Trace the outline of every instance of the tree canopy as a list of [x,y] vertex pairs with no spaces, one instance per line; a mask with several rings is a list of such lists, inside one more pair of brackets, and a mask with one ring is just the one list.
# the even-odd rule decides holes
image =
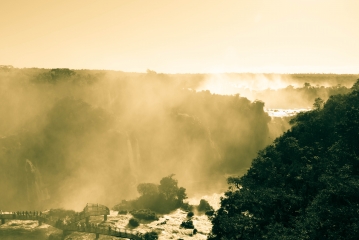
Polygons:
[[186,189],[182,187],[178,187],[178,183],[177,179],[173,178],[174,174],[162,178],[159,185],[152,183],[142,183],[137,186],[137,190],[140,195],[137,199],[129,201],[123,201],[122,203],[115,206],[114,209],[122,210],[139,209],[149,209],[161,213],[167,213],[178,208],[182,206],[183,200],[187,198]]
[[[298,114],[291,122],[293,127],[257,155],[247,173],[242,177],[234,177],[227,179],[230,186],[221,202],[221,207],[212,218],[213,228],[209,239],[357,239],[359,235],[359,102],[359,88],[353,87],[349,94],[332,96],[323,106],[312,111]],[[354,86],[359,84],[359,81]]]

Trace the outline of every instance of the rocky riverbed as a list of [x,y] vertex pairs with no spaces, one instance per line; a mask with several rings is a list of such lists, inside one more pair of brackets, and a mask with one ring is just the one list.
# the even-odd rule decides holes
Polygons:
[[[136,228],[132,228],[128,225],[129,219],[132,218],[132,214],[119,215],[117,211],[111,211],[106,222],[103,221],[103,216],[95,216],[90,218],[90,222],[98,224],[102,227],[120,228],[132,229],[143,233],[151,231],[156,231],[159,235],[159,240],[172,239],[194,239],[192,240],[206,239],[212,227],[211,223],[206,215],[196,213],[192,218],[193,223],[198,232],[195,234],[190,230],[179,228],[182,221],[187,220],[187,212],[179,209],[169,214],[161,215],[157,221],[141,221],[139,226]],[[45,224],[39,226],[37,221],[25,220],[11,220],[0,226],[0,240],[57,240],[62,238],[62,231]],[[200,198],[194,198],[188,199],[189,203],[194,205],[199,204],[200,199],[206,199],[216,210],[219,206],[219,202],[220,194],[215,194],[208,196],[204,196]],[[67,240],[91,240],[95,239],[95,234],[91,234],[74,232],[64,238]],[[100,240],[119,239],[115,237],[100,235]]]

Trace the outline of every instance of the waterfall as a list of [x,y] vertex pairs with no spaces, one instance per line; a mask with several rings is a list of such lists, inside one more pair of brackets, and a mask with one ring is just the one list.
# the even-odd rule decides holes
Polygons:
[[128,134],[126,132],[127,140],[128,155],[129,165],[131,170],[131,174],[134,178],[134,184],[137,184],[138,180],[137,176],[138,166],[137,161],[136,161],[138,156],[137,155],[132,146],[132,143],[130,138]]
[[139,143],[137,137],[136,140],[136,167],[140,167],[141,158],[140,154]]
[[47,189],[44,185],[42,181],[42,177],[40,172],[34,165],[30,160],[26,159],[25,166],[26,181],[27,197],[28,202],[37,205],[35,204],[41,203],[41,202],[50,198]]

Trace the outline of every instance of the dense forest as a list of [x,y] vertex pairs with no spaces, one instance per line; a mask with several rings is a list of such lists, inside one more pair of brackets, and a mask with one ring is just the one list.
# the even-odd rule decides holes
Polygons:
[[332,96],[325,102],[316,100],[312,111],[301,113],[291,120],[292,128],[259,153],[252,163],[247,173],[241,177],[232,177],[228,179],[230,187],[221,201],[221,206],[212,219],[213,226],[212,233],[209,239],[357,239],[359,235],[359,171],[359,78],[349,93]]
[[[252,101],[240,95],[219,95],[206,90],[200,90],[205,84],[209,75],[203,74],[161,74],[150,70],[145,73],[129,73],[112,71],[55,69],[20,69],[3,66],[0,70],[0,164],[0,190],[6,194],[0,200],[0,205],[7,209],[62,207],[77,209],[82,208],[85,202],[98,202],[112,206],[120,200],[137,197],[136,186],[141,183],[159,182],[162,177],[174,173],[189,195],[224,191],[226,187],[226,177],[245,173],[259,150],[271,143],[274,139],[288,129],[287,120],[271,118],[264,110],[265,104],[261,99]],[[352,81],[353,75],[344,75],[344,82]]]

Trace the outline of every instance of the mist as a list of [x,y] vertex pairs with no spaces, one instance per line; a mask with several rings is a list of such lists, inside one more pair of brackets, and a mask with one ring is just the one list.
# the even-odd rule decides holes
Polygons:
[[207,75],[195,90],[199,91],[208,90],[215,94],[230,95],[239,94],[240,96],[245,97],[252,101],[259,100],[265,102],[265,108],[268,109],[274,108],[279,109],[311,109],[313,103],[315,98],[319,97],[326,101],[332,95],[348,93],[350,88],[359,76],[354,74],[276,74],[229,73],[225,74],[221,74]]
[[[0,70],[0,164],[0,190],[3,196],[0,200],[0,204],[4,209],[15,210],[31,208],[42,209],[53,207],[61,207],[79,210],[88,202],[100,203],[111,206],[125,199],[137,197],[136,186],[145,182],[155,183],[165,176],[174,174],[180,185],[186,188],[189,196],[223,192],[226,188],[226,178],[231,175],[240,175],[245,173],[257,153],[290,127],[287,120],[282,118],[272,119],[264,110],[268,99],[253,99],[227,92],[220,92],[205,86],[217,76],[204,74],[161,74],[150,70],[145,73],[128,73],[117,71],[80,70],[58,69],[27,69],[5,68]],[[276,87],[283,88],[288,84],[293,85],[293,78],[277,76],[271,78],[261,75],[247,82],[246,88],[264,86],[263,91],[274,82]],[[267,84],[257,82],[257,78],[262,78]]]

